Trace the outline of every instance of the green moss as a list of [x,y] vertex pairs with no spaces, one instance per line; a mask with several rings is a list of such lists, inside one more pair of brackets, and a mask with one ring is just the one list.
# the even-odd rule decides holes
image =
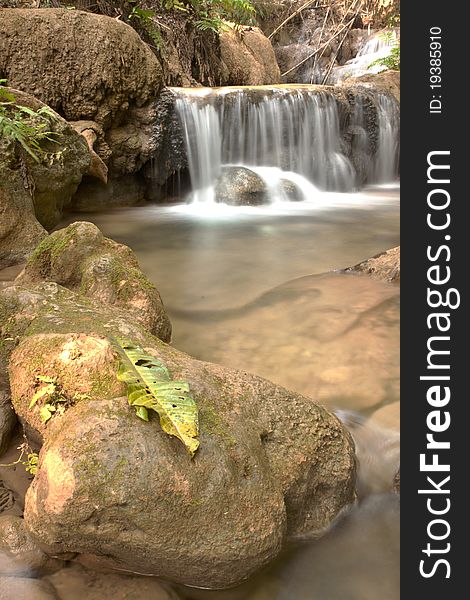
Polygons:
[[[138,290],[142,290],[146,293],[155,293],[156,289],[155,287],[142,272],[139,268],[125,263],[125,260],[118,256],[111,256],[106,272],[100,277],[108,280],[120,301],[125,303],[133,298]],[[83,276],[80,288],[80,294],[85,296],[92,285],[94,281],[94,275],[88,276],[86,274],[88,265],[97,259],[101,255],[97,254],[85,262],[83,269],[84,276]]]
[[73,238],[74,232],[70,232],[67,230],[61,230],[63,231],[53,233],[44,239],[36,248],[33,252],[28,262],[28,266],[32,265],[35,266],[45,266],[60,255],[69,245]]
[[219,414],[213,408],[206,405],[202,408],[199,409],[199,423],[201,432],[216,436],[224,440],[224,441],[228,447],[236,445],[236,440],[231,433],[227,425],[222,420]]
[[125,395],[125,385],[117,381],[117,361],[116,363],[116,372],[114,373],[100,374],[99,377],[91,382],[90,394],[93,399],[110,399],[115,397],[118,395]]

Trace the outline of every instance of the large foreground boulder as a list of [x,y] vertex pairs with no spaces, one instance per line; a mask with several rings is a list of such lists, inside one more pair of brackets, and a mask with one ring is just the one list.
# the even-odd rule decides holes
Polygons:
[[[26,496],[25,521],[30,533],[48,554],[78,553],[85,564],[165,577],[185,584],[204,587],[222,587],[236,584],[274,558],[285,540],[320,535],[355,495],[355,461],[352,441],[337,418],[313,402],[256,376],[196,360],[151,336],[140,324],[113,306],[101,305],[49,281],[30,289],[12,285],[1,293],[2,333],[22,343],[9,342],[11,387],[14,406],[22,420],[40,431],[45,441],[40,453],[39,470]],[[109,335],[128,337],[164,362],[174,379],[187,381],[199,409],[200,445],[193,460],[179,440],[165,434],[155,416],[148,423],[139,419],[128,404],[116,376],[119,361]],[[42,400],[30,408],[32,392],[38,389],[38,377],[53,378],[66,400],[64,414],[55,414],[45,425],[38,418]]]
[[33,285],[46,281],[53,281],[96,302],[115,306],[129,313],[149,331],[168,343],[171,338],[171,325],[163,305],[159,292],[140,270],[136,256],[130,248],[106,238],[96,226],[87,222],[76,222],[65,228],[54,232],[37,247],[17,280],[21,285]]

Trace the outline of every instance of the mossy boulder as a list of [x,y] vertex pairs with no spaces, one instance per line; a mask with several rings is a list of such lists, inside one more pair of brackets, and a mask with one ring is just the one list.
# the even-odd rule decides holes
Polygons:
[[[48,127],[55,137],[55,142],[44,140],[41,144],[42,152],[36,161],[12,140],[5,136],[0,139],[0,268],[22,261],[46,235],[45,229],[51,228],[59,222],[63,210],[69,203],[90,163],[90,154],[85,140],[56,113],[54,117],[48,119]],[[32,96],[11,88],[5,88],[14,98],[16,103],[35,111],[45,106],[42,102]]]
[[250,26],[240,28],[239,30],[229,29],[220,33],[219,38],[222,79],[225,85],[254,85],[275,84],[280,82],[280,70],[270,41],[259,28]]
[[[21,178],[15,174],[11,179],[0,179],[0,269],[22,262],[32,252],[39,242],[47,236],[47,232],[35,218],[32,198],[27,192],[21,182]],[[6,172],[0,167],[0,176]],[[2,155],[0,142],[0,160]]]
[[[87,203],[100,205],[111,197],[122,175],[134,174],[153,156],[156,146],[153,133],[156,101],[163,83],[162,67],[159,60],[134,29],[118,19],[79,10],[63,8],[46,9],[4,9],[0,21],[0,73],[14,87],[33,94],[51,107],[81,130],[90,147],[91,164],[86,173],[93,176],[88,182],[93,192]],[[107,184],[109,170],[109,181],[116,185]]]
[[106,305],[112,305],[127,311],[149,331],[167,342],[171,340],[171,325],[163,306],[161,298],[156,288],[141,271],[134,253],[129,247],[117,243],[105,237],[95,225],[85,222],[76,222],[66,228],[56,231],[40,243],[29,259],[24,270],[17,280],[20,285],[34,285],[46,281],[53,281],[94,301]]
[[149,47],[142,41],[134,29],[117,19],[82,11],[59,8],[46,10],[4,9],[0,21],[0,71],[12,86],[33,94],[59,112],[69,121],[89,119],[108,129],[113,124],[119,125],[132,107],[141,107],[157,96],[162,82],[160,63]]
[[[125,393],[125,386],[117,378],[117,360],[107,340],[97,336],[88,336],[84,334],[43,334],[26,338],[14,351],[11,357],[9,366],[12,397],[15,411],[44,438],[48,426],[40,416],[40,410],[46,400],[65,410],[79,402],[96,399],[114,398]],[[37,401],[34,406],[30,407],[31,400],[35,394],[48,386],[53,381],[50,394]],[[51,382],[43,382],[46,377]]]
[[[43,376],[56,376],[60,370],[64,383],[73,391],[73,372],[80,378],[78,364],[71,367],[71,374],[56,368],[66,347],[67,353],[80,342],[82,348],[101,348],[99,355],[106,363],[92,372],[110,373],[118,367],[108,335],[123,335],[134,340],[167,365],[173,379],[187,381],[199,409],[200,446],[193,460],[179,440],[164,433],[155,415],[147,423],[138,418],[123,396],[113,397],[115,382],[103,380],[105,390],[68,406],[63,415],[55,414],[43,428],[45,442],[41,450],[38,472],[26,496],[25,521],[30,533],[50,555],[77,553],[85,564],[162,576],[188,585],[217,588],[236,584],[274,558],[286,540],[320,535],[355,496],[355,459],[352,441],[337,418],[310,400],[255,376],[197,360],[169,346],[147,332],[137,321],[114,306],[101,306],[54,283],[44,283],[31,290],[14,285],[0,293],[0,308],[9,337],[22,341],[12,353],[10,375],[14,403],[22,419],[36,423],[27,402],[35,387],[39,370]],[[85,363],[92,369],[93,357],[78,357]]]

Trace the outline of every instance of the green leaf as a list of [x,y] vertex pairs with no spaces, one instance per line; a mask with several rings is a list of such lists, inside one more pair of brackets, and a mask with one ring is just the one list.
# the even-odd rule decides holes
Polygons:
[[37,390],[30,401],[29,408],[33,408],[37,401],[46,396],[50,396],[54,394],[56,387],[55,383],[49,383],[48,385],[44,386]]
[[56,413],[56,407],[53,405],[48,403],[41,407],[40,412],[40,417],[43,424],[47,423],[48,421],[52,416],[55,411]]
[[149,420],[148,412],[146,408],[143,406],[136,406],[136,415],[143,420],[148,422]]
[[172,381],[168,370],[162,361],[145,353],[139,345],[123,340],[116,340],[115,344],[121,358],[118,374],[118,379],[126,383],[129,404],[135,407],[137,415],[144,420],[148,420],[148,410],[152,410],[158,413],[162,429],[167,433],[180,439],[186,447],[192,457],[199,446],[198,410],[195,402],[189,393],[189,384],[185,382]]

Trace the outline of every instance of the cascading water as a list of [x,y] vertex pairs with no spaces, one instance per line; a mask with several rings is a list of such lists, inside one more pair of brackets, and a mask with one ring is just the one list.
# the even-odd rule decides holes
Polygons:
[[399,112],[397,103],[390,97],[384,94],[378,94],[378,140],[377,159],[375,163],[374,183],[386,183],[391,181],[397,177],[398,173],[399,139]]
[[[360,177],[352,153],[354,149],[345,133],[349,124],[340,121],[337,98],[334,93],[316,85],[245,88],[172,88],[185,143],[192,188],[192,202],[232,202],[234,193],[242,187],[249,199],[238,203],[252,204],[289,200],[313,200],[323,191],[354,192],[363,181],[387,182],[396,179],[398,124],[396,102],[384,95],[378,95],[375,123],[374,155],[369,155],[367,161],[367,177]],[[364,131],[363,145],[371,147],[371,138],[358,101],[349,122],[357,131]],[[227,187],[227,178],[234,185]]]
[[375,34],[366,41],[360,49],[356,57],[350,60],[343,65],[333,68],[328,78],[327,84],[333,85],[351,77],[356,77],[367,74],[373,74],[385,69],[383,66],[374,64],[377,60],[387,57],[390,53],[391,48],[397,43],[397,33],[393,30],[386,30]]
[[176,100],[176,107],[182,122],[191,181],[196,201],[214,201],[214,183],[220,174],[222,165],[221,155],[222,139],[219,118],[215,107],[210,104],[202,104],[191,102],[185,102],[182,97]]
[[[353,161],[357,170],[362,173],[362,180],[372,184],[384,184],[394,182],[398,177],[399,145],[400,124],[398,102],[391,96],[381,93],[375,93],[371,99],[370,95],[359,91],[355,97],[350,129],[353,133],[352,151]],[[374,118],[372,124],[370,119],[371,111],[367,105],[373,101]]]
[[302,89],[271,89],[261,96],[250,89],[219,89],[207,94],[205,90],[185,90],[175,88],[177,109],[183,129],[194,196],[195,201],[214,201],[215,185],[223,167],[236,165],[246,167],[258,175],[265,183],[271,199],[286,199],[286,187],[283,182],[290,182],[304,198],[314,193],[317,187],[323,190],[352,191],[355,187],[355,172],[350,160],[342,151],[338,112],[334,96],[327,93]]

